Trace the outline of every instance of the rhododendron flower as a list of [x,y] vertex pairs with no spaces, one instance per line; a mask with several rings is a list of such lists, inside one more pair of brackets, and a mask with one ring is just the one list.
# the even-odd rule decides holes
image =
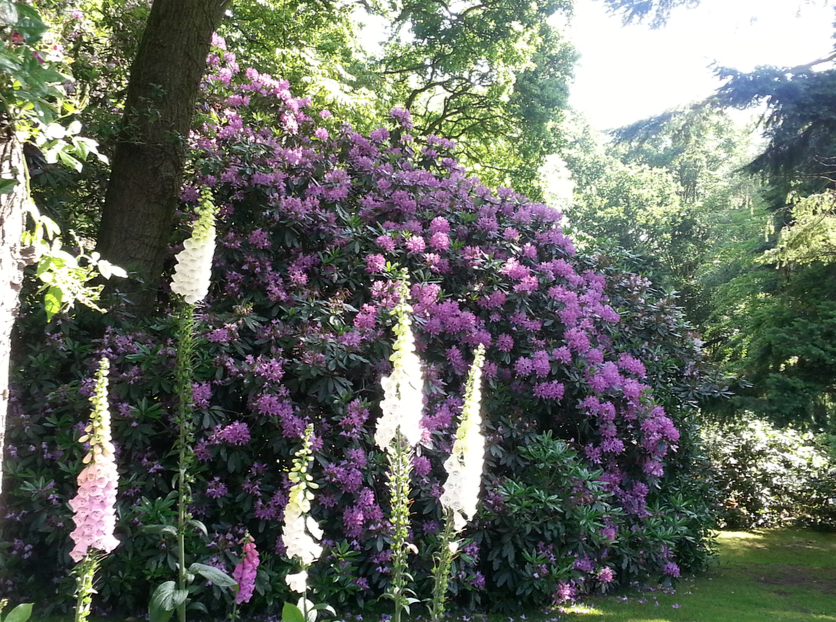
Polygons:
[[243,545],[243,557],[233,571],[232,576],[234,580],[238,583],[238,591],[235,598],[236,604],[248,603],[253,594],[259,561],[259,555],[252,537],[247,534],[248,541]]
[[176,255],[176,264],[171,286],[173,292],[182,296],[187,303],[193,305],[202,300],[207,295],[211,281],[211,269],[215,246],[215,209],[212,203],[210,190],[204,188],[200,205],[198,209],[198,218],[193,228],[192,236],[184,242],[184,249]]
[[386,261],[382,255],[378,254],[371,254],[366,257],[366,268],[369,273],[373,274],[382,272],[385,267]]

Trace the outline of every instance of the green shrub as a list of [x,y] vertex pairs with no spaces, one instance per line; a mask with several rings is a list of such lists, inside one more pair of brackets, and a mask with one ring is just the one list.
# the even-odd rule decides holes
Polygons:
[[754,419],[734,424],[707,426],[703,431],[708,451],[712,459],[724,500],[724,507],[721,514],[723,526],[735,528],[749,528],[775,525],[791,521],[829,527],[836,526],[836,459],[824,436],[820,437],[790,429],[779,429],[762,420]]

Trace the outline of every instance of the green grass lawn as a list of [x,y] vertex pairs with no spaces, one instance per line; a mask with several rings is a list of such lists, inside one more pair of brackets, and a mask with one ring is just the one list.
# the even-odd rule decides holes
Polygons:
[[709,572],[680,582],[674,594],[659,590],[647,590],[589,599],[572,609],[562,619],[577,622],[836,622],[836,534],[786,529],[751,532],[722,532],[719,538],[719,565]]
[[[807,530],[786,529],[751,532],[722,532],[719,537],[719,564],[708,573],[683,579],[674,591],[652,588],[587,599],[563,612],[556,611],[520,613],[513,616],[469,614],[449,617],[451,622],[810,622],[836,622],[836,534]],[[69,622],[70,618],[39,618],[36,611],[32,621],[51,622]],[[365,615],[365,622],[378,622],[381,616]],[[336,618],[353,622],[362,618],[349,616]],[[200,622],[196,614],[190,614],[191,622]],[[424,622],[426,617],[417,617],[413,622]]]

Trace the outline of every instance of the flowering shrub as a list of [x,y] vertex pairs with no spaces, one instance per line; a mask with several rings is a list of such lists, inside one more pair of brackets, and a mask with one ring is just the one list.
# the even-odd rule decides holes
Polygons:
[[[426,364],[421,441],[412,462],[412,539],[420,554],[409,559],[417,586],[427,585],[442,516],[439,499],[472,349],[485,346],[483,413],[486,436],[485,517],[477,522],[452,571],[450,590],[464,600],[512,599],[548,592],[559,601],[579,587],[609,584],[705,563],[709,508],[692,509],[702,491],[686,485],[695,457],[679,425],[701,395],[715,393],[716,384],[703,368],[698,347],[672,302],[656,296],[647,280],[622,270],[613,254],[579,255],[560,227],[561,214],[505,188],[493,191],[466,175],[453,157],[453,142],[430,135],[422,146],[410,134],[409,113],[393,109],[390,126],[362,136],[290,95],[287,83],[237,66],[234,56],[215,46],[199,130],[192,136],[194,173],[182,193],[185,220],[208,187],[219,210],[212,289],[198,318],[200,332],[193,390],[197,467],[192,514],[209,527],[208,539],[188,544],[206,563],[231,570],[238,561],[233,544],[250,532],[261,556],[251,607],[276,607],[289,596],[283,577],[291,570],[280,527],[291,483],[284,473],[308,424],[315,423],[313,477],[320,488],[310,514],[324,528],[323,560],[309,569],[311,586],[339,597],[383,592],[392,580],[384,457],[372,438],[381,398],[379,377],[390,373],[392,310],[397,303],[396,267],[409,270],[417,354]],[[18,354],[16,390],[11,407],[6,540],[32,543],[5,556],[15,577],[40,577],[66,565],[68,474],[79,464],[77,407],[90,392],[89,371],[97,355],[111,359],[113,424],[123,485],[117,534],[123,545],[104,563],[101,597],[113,607],[132,608],[144,602],[150,586],[166,574],[172,559],[160,538],[141,529],[144,524],[172,523],[170,481],[174,419],[172,319],[142,321],[116,313],[102,323],[63,320],[43,334],[42,322],[28,331]],[[524,468],[532,462],[525,445],[548,431],[571,447],[570,472],[588,470],[578,500],[595,499],[587,527],[548,530],[539,543],[503,543],[497,536]],[[503,557],[535,566],[551,554],[548,576],[506,579],[494,561]],[[544,491],[529,498],[552,521],[564,506],[554,507]],[[564,567],[568,558],[589,560],[590,572]]]

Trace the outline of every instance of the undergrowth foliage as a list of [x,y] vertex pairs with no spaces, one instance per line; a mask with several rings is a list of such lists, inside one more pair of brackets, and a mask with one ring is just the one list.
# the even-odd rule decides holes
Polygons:
[[719,518],[725,527],[749,529],[794,523],[832,529],[836,524],[836,458],[832,436],[823,435],[819,437],[791,429],[779,429],[749,413],[750,418],[745,421],[708,425],[703,431],[708,452],[717,469],[717,486],[722,492],[723,508]]
[[[239,67],[218,38],[210,62],[199,129],[192,135],[192,176],[182,193],[184,223],[207,187],[219,209],[212,287],[205,307],[198,309],[193,401],[196,466],[191,513],[208,527],[208,537],[189,533],[187,545],[199,561],[230,571],[239,561],[237,544],[248,531],[261,555],[252,609],[275,609],[290,596],[283,577],[292,570],[281,539],[282,518],[291,484],[285,472],[308,424],[315,424],[313,477],[320,489],[310,513],[324,530],[322,559],[309,569],[309,584],[321,603],[361,603],[386,591],[391,579],[389,501],[384,489],[385,458],[372,439],[381,399],[379,376],[389,373],[397,274],[406,267],[412,282],[413,327],[426,378],[422,440],[412,461],[411,539],[420,553],[409,559],[418,597],[427,598],[442,519],[439,498],[472,350],[485,345],[483,413],[486,450],[482,508],[469,528],[451,575],[450,590],[463,603],[542,602],[638,579],[676,578],[682,568],[701,568],[710,550],[711,491],[690,414],[699,399],[720,389],[678,309],[645,279],[623,270],[615,254],[578,254],[560,227],[561,214],[503,187],[493,191],[467,175],[453,158],[454,143],[433,136],[419,146],[406,111],[392,110],[391,125],[363,136],[291,95],[287,83]],[[174,319],[139,320],[116,311],[104,319],[53,322],[44,337],[42,317],[22,322],[10,416],[4,567],[6,585],[27,594],[61,577],[68,563],[70,475],[80,469],[83,404],[92,391],[91,372],[99,356],[110,358],[113,425],[121,483],[117,536],[124,544],[102,564],[101,598],[108,607],[137,610],[175,562],[174,552],[142,525],[175,522],[172,440],[175,428]],[[520,506],[541,522],[510,538],[504,537]]]

